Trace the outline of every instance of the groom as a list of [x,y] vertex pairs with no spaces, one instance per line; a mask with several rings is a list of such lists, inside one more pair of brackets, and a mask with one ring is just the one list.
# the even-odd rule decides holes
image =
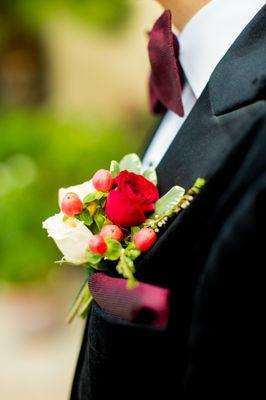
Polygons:
[[[94,302],[86,328],[72,391],[72,400],[133,399],[228,400],[265,398],[265,388],[263,376],[265,333],[265,281],[263,277],[265,272],[266,172],[266,4],[261,0],[160,0],[166,10],[156,23],[150,34],[149,51],[151,65],[150,104],[154,112],[163,112],[163,118],[151,138],[144,155],[143,163],[157,167],[161,195],[177,184],[189,190],[198,176],[206,179],[205,187],[188,209],[182,213],[168,226],[155,245],[142,259],[137,267],[137,277],[139,281],[170,289],[169,320],[166,328],[160,329],[150,325],[145,319],[140,323],[120,319],[102,309],[101,305]],[[170,30],[172,22],[180,33],[177,40]]]

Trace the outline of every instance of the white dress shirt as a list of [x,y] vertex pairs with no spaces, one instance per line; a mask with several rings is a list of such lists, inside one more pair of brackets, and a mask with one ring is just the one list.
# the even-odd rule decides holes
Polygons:
[[188,23],[183,30],[178,36],[180,47],[180,63],[183,69],[186,79],[182,96],[185,116],[181,117],[169,110],[163,119],[151,143],[144,156],[143,160],[144,166],[157,166],[170,146],[176,135],[185,121],[209,80],[212,73],[220,61],[246,26],[265,4],[265,0],[211,0],[208,4],[201,9]]

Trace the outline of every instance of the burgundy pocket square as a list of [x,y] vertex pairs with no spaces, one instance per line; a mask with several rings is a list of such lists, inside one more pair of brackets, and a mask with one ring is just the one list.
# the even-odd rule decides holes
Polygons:
[[110,277],[102,273],[96,273],[89,278],[89,287],[92,295],[97,304],[106,312],[110,313],[114,316],[127,321],[135,323],[139,323],[153,327],[160,328],[166,328],[169,316],[169,305],[170,289],[159,287],[144,283],[140,283],[131,289],[127,288],[125,279],[115,278]]

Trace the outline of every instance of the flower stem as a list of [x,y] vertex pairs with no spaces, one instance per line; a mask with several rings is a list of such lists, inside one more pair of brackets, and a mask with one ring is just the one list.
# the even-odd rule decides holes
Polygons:
[[81,306],[88,293],[89,290],[88,285],[88,278],[86,277],[76,297],[68,314],[66,320],[67,323],[70,324],[78,313]]

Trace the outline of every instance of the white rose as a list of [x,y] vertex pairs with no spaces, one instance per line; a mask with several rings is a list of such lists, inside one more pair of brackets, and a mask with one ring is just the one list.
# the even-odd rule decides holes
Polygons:
[[85,197],[86,196],[90,193],[95,192],[96,190],[93,185],[92,180],[91,180],[78,185],[72,186],[67,188],[63,188],[59,189],[59,206],[61,209],[61,205],[62,201],[66,194],[70,193],[74,193],[78,195],[81,201],[83,201]]
[[43,228],[48,231],[48,236],[53,238],[56,244],[59,249],[63,254],[66,261],[76,264],[84,264],[87,260],[86,251],[89,242],[93,235],[89,229],[80,221],[75,218],[68,218],[65,222],[63,213],[59,213],[49,218],[43,222]]

